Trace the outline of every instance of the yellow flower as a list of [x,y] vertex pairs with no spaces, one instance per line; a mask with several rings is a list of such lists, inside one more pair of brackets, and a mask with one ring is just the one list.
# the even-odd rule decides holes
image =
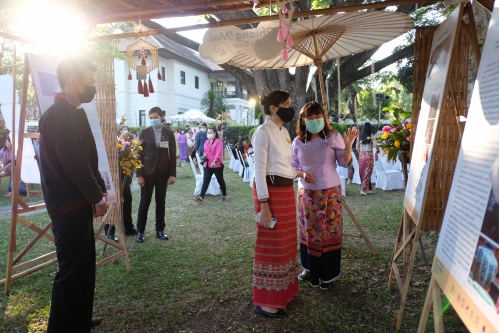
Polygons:
[[394,143],[394,146],[397,148],[401,147],[400,146],[400,142],[396,140]]
[[384,132],[381,137],[383,140],[387,139],[388,137],[388,133],[386,132]]
[[117,145],[117,149],[121,149],[122,145],[121,147],[121,144],[118,143]]
[[406,124],[406,128],[408,129],[412,128],[412,124],[411,123],[407,123],[409,124]]

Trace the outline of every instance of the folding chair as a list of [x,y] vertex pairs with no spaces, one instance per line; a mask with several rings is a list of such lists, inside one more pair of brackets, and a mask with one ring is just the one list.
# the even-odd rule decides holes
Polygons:
[[404,188],[404,183],[401,177],[401,172],[396,170],[385,170],[382,163],[379,158],[375,163],[375,167],[377,171],[377,178],[375,188],[379,188],[383,190],[387,190],[402,189]]
[[247,160],[249,167],[249,176],[250,180],[249,184],[251,188],[253,187],[255,172],[255,167],[253,155],[249,154],[248,156],[247,154]]
[[[199,168],[202,172],[202,174],[201,175],[197,173],[196,168],[192,159],[190,155],[189,158],[192,170],[195,177],[196,183],[195,189],[194,196],[196,196],[200,195],[204,177],[203,174],[203,167]],[[206,194],[213,195],[215,196],[220,194],[220,186],[214,174],[212,177],[209,186],[208,186]],[[200,162],[199,165],[201,165]]]
[[352,181],[352,183],[359,184],[361,184],[361,181],[359,169],[359,163],[357,159],[355,154],[352,154],[352,160],[353,158],[352,164],[354,169],[354,173]]
[[229,155],[230,159],[229,168],[233,171],[235,166],[234,166],[237,161],[234,157],[234,156],[231,150],[230,145],[226,145],[226,149]]
[[245,162],[241,153],[238,149],[237,152],[239,159],[241,168],[239,173],[240,177],[243,177],[243,182],[250,182],[249,171],[249,167],[247,166],[247,162]]

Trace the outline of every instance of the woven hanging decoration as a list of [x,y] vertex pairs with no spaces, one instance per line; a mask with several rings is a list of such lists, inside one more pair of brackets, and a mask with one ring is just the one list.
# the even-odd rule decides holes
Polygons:
[[[292,47],[294,44],[292,37],[289,33],[293,22],[292,22],[294,10],[293,2],[285,1],[276,1],[278,9],[278,13],[280,24],[278,32],[277,40],[283,43],[283,50],[281,60],[286,62],[288,59],[288,54],[287,47]],[[290,8],[286,7],[288,3]]]
[[[152,85],[152,81],[149,74],[149,88],[146,78],[150,72],[159,67],[158,49],[152,44],[148,42],[143,38],[139,38],[139,40],[126,47],[126,51],[127,63],[129,67],[129,71],[128,79],[131,80],[132,76],[130,72],[130,69],[134,69],[138,74],[138,93],[144,95],[144,97],[148,97],[150,93],[155,93]],[[151,30],[140,22],[133,27],[133,32],[140,32]],[[161,75],[158,70],[158,78],[160,81]],[[144,78],[144,85],[142,82],[142,78]]]

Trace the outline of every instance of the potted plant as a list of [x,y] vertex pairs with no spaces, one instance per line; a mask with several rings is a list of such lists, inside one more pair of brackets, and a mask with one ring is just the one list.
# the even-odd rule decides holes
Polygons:
[[382,110],[392,112],[394,120],[392,121],[391,125],[387,125],[382,128],[383,133],[380,138],[377,138],[379,145],[382,150],[384,155],[387,155],[388,161],[394,161],[398,155],[407,155],[410,150],[410,139],[412,131],[412,125],[409,120],[411,117],[411,112],[406,112],[396,107],[386,107]]
[[395,161],[396,157],[397,157],[401,160],[405,187],[408,179],[407,167],[410,162],[409,154],[410,148],[410,141],[412,130],[412,124],[410,123],[411,113],[409,112],[405,112],[399,108],[395,107],[384,107],[384,111],[392,112],[393,119],[391,125],[387,125],[382,128],[382,133],[381,137],[377,139],[379,146],[382,150],[384,155],[387,155],[387,161]]

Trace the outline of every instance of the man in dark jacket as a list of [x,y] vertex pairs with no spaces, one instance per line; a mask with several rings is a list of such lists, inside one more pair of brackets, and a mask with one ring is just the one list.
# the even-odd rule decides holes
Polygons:
[[50,315],[48,325],[48,332],[89,332],[92,326],[100,323],[100,319],[92,319],[93,303],[95,283],[95,245],[93,225],[93,217],[102,216],[107,211],[105,183],[98,170],[98,158],[95,141],[84,109],[76,108],[82,103],[88,103],[94,98],[96,91],[94,80],[95,65],[83,59],[67,59],[60,62],[56,71],[62,92],[55,94],[54,104],[46,110],[40,120],[40,158],[41,184],[47,210],[52,222],[52,229],[54,236],[59,268],[53,284]]
[[161,121],[164,116],[164,112],[158,107],[153,107],[149,112],[151,126],[142,131],[138,139],[142,142],[141,146],[140,157],[143,166],[137,170],[138,183],[141,188],[141,198],[138,210],[137,227],[137,243],[144,243],[144,235],[146,224],[148,211],[151,201],[153,190],[155,190],[156,216],[156,237],[162,240],[168,240],[168,236],[164,233],[165,225],[165,205],[167,186],[175,184],[176,170],[176,143],[173,131],[162,125]]
[[206,134],[207,130],[207,126],[205,122],[200,125],[200,130],[197,134],[195,140],[195,151],[201,156],[199,157],[203,156],[204,150],[204,144],[207,139],[208,139]]

